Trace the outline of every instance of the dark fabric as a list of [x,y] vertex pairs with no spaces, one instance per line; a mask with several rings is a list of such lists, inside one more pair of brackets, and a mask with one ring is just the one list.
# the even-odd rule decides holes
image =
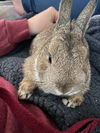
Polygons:
[[[100,119],[93,119],[93,118],[81,121],[75,124],[70,128],[67,130],[63,132],[57,129],[53,122],[41,109],[34,105],[28,104],[23,103],[18,101],[17,92],[15,88],[8,82],[2,78],[0,78],[0,133],[89,133],[98,125],[99,127],[100,123]],[[95,133],[97,133],[96,131]]]
[[[27,11],[25,12],[32,12],[33,10],[34,13],[38,13],[46,9],[51,6],[55,7],[58,11],[59,5],[59,4],[61,0],[45,0],[47,1],[43,0],[22,0],[24,9]],[[77,18],[77,17],[80,13],[82,10],[86,5],[89,1],[90,0],[73,0],[72,12],[71,16],[72,20],[73,18]],[[94,14],[97,15],[95,14],[100,14],[100,0],[98,0],[97,6]]]
[[[68,108],[62,104],[61,98],[50,94],[48,95],[42,92],[38,91],[33,92],[33,96],[26,102],[29,102],[35,104],[41,108],[45,113],[49,115],[50,118],[52,118],[57,127],[62,130],[68,129],[70,127],[75,123],[81,120],[83,120],[89,118],[100,118],[100,16],[96,16],[92,18],[89,29],[87,30],[86,37],[89,43],[90,51],[90,59],[92,72],[91,83],[91,89],[85,96],[85,100],[80,107],[74,108],[76,109]],[[16,52],[15,51],[1,58],[0,59],[0,75],[4,77],[10,82],[18,89],[18,84],[21,80],[23,77],[21,69],[22,64],[24,61],[24,60],[28,55],[30,41],[24,41],[25,45],[22,44]],[[93,123],[89,122],[91,123],[87,124],[89,126]],[[92,125],[91,128],[89,129],[92,129]],[[88,129],[87,125],[85,128],[87,127]]]
[[25,58],[30,55],[28,54],[30,53],[28,53],[31,41],[32,40],[27,40],[23,42],[21,42],[21,43],[15,50],[5,56],[0,57],[0,76],[4,77],[9,81],[17,88],[18,88],[18,85],[21,80],[22,80],[23,76],[22,71],[22,67],[21,67],[23,63]]

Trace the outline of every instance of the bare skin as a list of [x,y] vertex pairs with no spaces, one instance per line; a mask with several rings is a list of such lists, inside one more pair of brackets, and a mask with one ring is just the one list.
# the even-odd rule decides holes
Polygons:
[[50,24],[55,23],[58,17],[58,13],[56,9],[52,7],[49,8],[36,15],[29,19],[28,20],[29,30],[31,34],[37,34],[41,32],[49,26]]
[[[28,20],[29,31],[31,35],[40,33],[41,32],[49,26],[50,24],[55,23],[58,18],[58,11],[53,7],[49,7],[49,8],[34,16],[29,19]],[[23,7],[22,2],[21,0],[12,0],[13,4],[15,8],[18,13],[18,14],[22,15],[26,13]]]

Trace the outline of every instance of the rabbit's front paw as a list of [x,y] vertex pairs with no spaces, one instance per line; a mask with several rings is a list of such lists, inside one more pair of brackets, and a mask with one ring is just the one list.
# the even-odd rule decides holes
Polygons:
[[80,105],[84,100],[84,99],[83,95],[79,94],[72,96],[67,99],[62,99],[63,104],[67,106],[68,107],[75,108],[76,106],[80,106]]
[[18,92],[19,99],[29,99],[31,97],[33,88],[34,88],[33,83],[30,81],[22,81],[20,84]]

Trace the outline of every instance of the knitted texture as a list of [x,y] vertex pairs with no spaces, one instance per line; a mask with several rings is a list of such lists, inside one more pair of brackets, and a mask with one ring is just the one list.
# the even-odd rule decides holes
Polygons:
[[[51,94],[45,94],[44,92],[37,90],[35,90],[29,100],[25,101],[28,102],[30,102],[37,105],[38,106],[44,111],[53,119],[55,123],[59,128],[59,129],[64,130],[68,128],[73,124],[80,120],[86,119],[87,118],[91,118],[95,117],[96,118],[100,118],[100,16],[96,16],[91,19],[90,25],[88,29],[86,34],[86,38],[89,43],[90,51],[90,60],[92,73],[91,80],[91,88],[89,92],[85,95],[85,100],[81,105],[81,106],[74,108],[76,109],[69,108],[64,105],[63,104],[61,98],[57,96],[55,96]],[[21,81],[23,77],[22,70],[22,65],[24,61],[24,60],[29,54],[28,55],[30,41],[26,41],[22,43],[16,50],[9,54],[0,58],[0,76],[2,76],[10,82],[18,89],[18,85],[20,81]],[[98,133],[100,132],[100,128],[97,128],[94,133]]]

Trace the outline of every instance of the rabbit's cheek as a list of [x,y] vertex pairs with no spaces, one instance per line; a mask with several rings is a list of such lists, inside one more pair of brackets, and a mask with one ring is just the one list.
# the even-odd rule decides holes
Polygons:
[[45,64],[43,61],[40,65],[40,71],[42,72],[46,70],[47,68],[46,62]]
[[38,61],[39,72],[41,73],[42,72],[43,73],[47,68],[47,62],[45,58],[40,58]]

